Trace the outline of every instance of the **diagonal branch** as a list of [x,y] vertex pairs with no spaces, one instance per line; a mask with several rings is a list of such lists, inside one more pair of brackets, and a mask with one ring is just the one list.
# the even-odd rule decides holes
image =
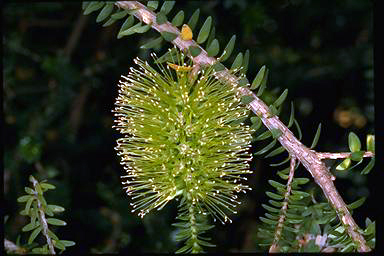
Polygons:
[[[318,152],[316,153],[320,159],[343,159],[352,157],[352,153],[348,152],[333,153],[323,152]],[[366,153],[365,151],[363,157],[373,157],[376,155],[372,152],[368,151]]]
[[290,171],[286,187],[286,190],[282,207],[280,211],[280,216],[278,220],[277,226],[276,226],[274,239],[271,246],[270,247],[269,251],[270,253],[275,252],[279,252],[279,248],[278,243],[280,241],[282,234],[285,219],[288,208],[288,203],[289,197],[291,193],[292,187],[292,183],[294,175],[296,160],[294,156],[291,157],[290,166]]
[[[265,126],[270,130],[279,130],[281,134],[278,139],[282,146],[306,168],[323,191],[328,200],[337,213],[339,218],[346,228],[349,235],[357,245],[358,251],[363,252],[370,251],[363,236],[359,233],[359,229],[345,203],[333,183],[334,178],[330,173],[325,165],[315,151],[311,150],[300,142],[287,127],[279,120],[278,116],[272,115],[270,110],[267,105],[252,92],[249,88],[243,87],[239,87],[237,77],[229,73],[227,68],[217,73],[217,77],[223,81],[227,82],[238,88],[242,95],[252,96],[253,100],[248,106],[262,121]],[[157,31],[161,32],[165,31],[180,35],[180,31],[169,22],[166,22],[160,25],[156,23],[156,14],[140,3],[136,1],[116,1],[116,6],[123,9],[136,9],[134,16],[144,23],[149,24]],[[202,50],[199,55],[195,57],[190,56],[194,63],[201,66],[214,64],[217,60],[208,56],[206,51],[202,48],[193,40],[183,41],[179,35],[171,42],[182,51],[187,49],[191,46],[198,47]]]

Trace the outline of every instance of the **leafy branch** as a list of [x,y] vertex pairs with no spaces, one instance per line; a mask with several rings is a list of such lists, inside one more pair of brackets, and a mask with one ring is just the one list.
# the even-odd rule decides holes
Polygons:
[[[56,226],[63,226],[67,223],[57,218],[49,218],[54,216],[55,213],[59,213],[64,211],[63,207],[46,203],[43,193],[50,189],[55,189],[54,185],[44,182],[39,182],[31,175],[28,180],[32,183],[32,188],[29,187],[25,187],[26,195],[20,197],[16,200],[21,203],[25,203],[25,208],[19,213],[30,217],[30,223],[24,226],[22,230],[24,232],[32,231],[28,240],[28,244],[31,245],[35,240],[37,236],[41,233],[45,239],[46,243],[44,246],[31,249],[33,253],[51,254],[56,254],[54,247],[64,252],[67,247],[75,245],[74,241],[64,240],[60,240],[49,228],[48,224]],[[46,217],[47,215],[51,217]]]

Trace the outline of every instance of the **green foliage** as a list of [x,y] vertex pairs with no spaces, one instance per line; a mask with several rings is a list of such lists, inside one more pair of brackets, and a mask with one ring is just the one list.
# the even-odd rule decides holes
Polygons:
[[21,196],[16,200],[20,203],[25,203],[25,208],[19,214],[30,217],[30,223],[26,224],[22,229],[23,232],[27,232],[32,231],[28,239],[28,244],[31,245],[36,239],[39,234],[45,237],[47,243],[38,247],[34,246],[31,253],[50,254],[52,253],[49,248],[50,243],[62,252],[68,247],[75,245],[75,242],[66,240],[62,240],[57,237],[49,227],[48,224],[56,226],[65,226],[66,222],[56,218],[46,218],[46,215],[52,217],[56,214],[62,212],[66,209],[60,206],[49,204],[48,205],[44,196],[44,192],[55,189],[54,185],[44,182],[39,182],[31,175],[28,180],[32,183],[32,187],[24,187],[28,195]]

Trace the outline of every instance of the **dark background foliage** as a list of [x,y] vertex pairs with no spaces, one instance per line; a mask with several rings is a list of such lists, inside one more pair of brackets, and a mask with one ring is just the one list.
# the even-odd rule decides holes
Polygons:
[[[143,220],[131,213],[129,197],[122,191],[119,177],[123,172],[114,150],[115,141],[119,136],[111,127],[113,123],[112,111],[120,75],[127,73],[134,57],[148,58],[149,51],[140,50],[139,46],[148,39],[155,36],[154,32],[116,39],[120,23],[105,28],[96,23],[96,15],[83,16],[80,3],[49,2],[31,3],[12,3],[3,5],[3,48],[4,170],[5,215],[9,216],[5,226],[5,236],[12,241],[16,240],[27,220],[18,214],[21,209],[15,199],[22,194],[31,173],[56,185],[57,189],[46,194],[48,202],[64,206],[66,210],[61,217],[69,224],[56,231],[60,238],[74,241],[78,244],[67,251],[75,253],[131,251],[146,252],[173,252],[177,246],[172,239],[174,232],[171,225],[176,214],[176,202],[161,211],[147,215]],[[355,131],[363,142],[366,134],[373,133],[374,112],[373,99],[372,2],[364,0],[338,0],[334,1],[286,0],[264,1],[227,0],[223,1],[192,1],[177,3],[171,15],[183,8],[188,19],[196,8],[200,8],[203,18],[212,16],[216,25],[216,36],[224,46],[233,33],[237,35],[236,52],[251,49],[251,55],[247,78],[252,79],[263,64],[270,69],[268,89],[264,98],[265,102],[273,101],[285,87],[290,90],[281,119],[286,122],[289,116],[289,101],[294,100],[297,117],[302,128],[304,145],[310,145],[319,121],[324,126],[317,151],[347,151],[347,136],[349,131]],[[243,202],[232,224],[223,226],[219,224],[210,234],[219,251],[259,251],[256,241],[258,218],[264,211],[259,204],[266,202],[264,192],[271,189],[266,180],[276,179],[275,170],[267,165],[271,162],[256,157],[251,166],[255,174],[248,179],[254,190],[241,198]],[[369,196],[367,177],[362,177],[357,171],[339,174],[336,184],[347,203],[364,196]],[[354,213],[361,226],[374,208],[369,198],[365,206]],[[297,176],[308,176],[303,169],[299,169]],[[21,243],[26,243],[26,234],[21,234]],[[164,52],[168,44],[157,52]]]

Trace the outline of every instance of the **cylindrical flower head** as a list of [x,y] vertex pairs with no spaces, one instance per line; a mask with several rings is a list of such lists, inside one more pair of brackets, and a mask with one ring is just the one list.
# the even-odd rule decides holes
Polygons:
[[[188,68],[176,68],[157,64],[159,71],[137,58],[134,62],[139,65],[138,69],[131,68],[129,74],[120,81],[115,111],[116,121],[115,128],[125,136],[118,139],[116,149],[122,158],[121,163],[126,171],[123,183],[126,193],[132,197],[133,211],[142,217],[154,208],[160,209],[174,198],[181,197],[181,202],[190,201],[203,214],[209,213],[222,222],[229,220],[225,212],[229,211],[235,213],[234,207],[238,204],[236,193],[251,189],[246,185],[242,184],[240,180],[247,180],[240,175],[249,173],[249,162],[252,158],[249,151],[251,140],[251,129],[237,120],[248,116],[248,109],[240,101],[240,96],[235,87],[216,80],[212,68],[200,70],[196,75]],[[178,63],[185,66],[181,58]]]

